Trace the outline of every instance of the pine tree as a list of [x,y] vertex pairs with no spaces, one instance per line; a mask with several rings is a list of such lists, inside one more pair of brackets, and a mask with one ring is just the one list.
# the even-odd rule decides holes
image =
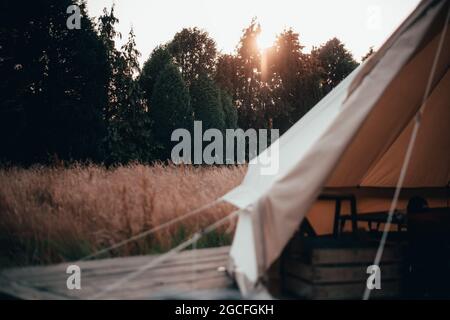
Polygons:
[[238,46],[236,60],[236,72],[235,101],[238,112],[239,127],[244,129],[251,128],[266,128],[270,127],[270,111],[274,106],[271,96],[271,88],[266,81],[262,68],[262,60],[263,56],[257,45],[257,39],[261,31],[260,26],[254,18],[249,26],[245,29]]
[[176,64],[180,67],[183,78],[188,87],[192,84],[194,80],[199,78],[199,76],[203,74],[209,77],[213,77],[215,69],[215,65],[217,56],[217,52],[216,45],[214,41],[207,32],[194,27],[195,28],[185,28],[176,34],[172,40],[168,45],[168,49],[173,57]]
[[159,76],[155,84],[152,97],[152,103],[150,109],[150,114],[153,121],[153,130],[155,137],[162,148],[159,158],[164,160],[169,158],[172,146],[171,137],[173,130],[181,128],[191,130],[193,126],[194,116],[193,110],[191,106],[189,92],[182,77],[180,72],[176,66],[168,63]]
[[314,48],[312,51],[312,56],[316,58],[319,64],[320,70],[319,69],[322,81],[322,89],[324,95],[331,91],[336,86],[359,65],[354,59],[351,53],[347,50],[342,42],[338,38],[333,38],[318,48]]
[[143,91],[143,94],[147,104],[151,106],[151,98],[153,94],[153,89],[157,79],[162,71],[168,63],[171,63],[173,59],[166,47],[167,46],[157,46],[152,52],[148,60],[144,64],[142,71],[139,77],[139,84]]
[[231,97],[225,90],[221,89],[219,93],[220,104],[222,108],[224,116],[224,120],[225,128],[228,129],[235,129],[237,128],[238,118],[238,114]]
[[115,26],[120,20],[114,15],[115,6],[113,5],[109,12],[105,7],[103,10],[103,14],[98,19],[99,36],[105,47],[109,65],[108,84],[108,103],[104,111],[105,117],[107,121],[114,117],[118,110],[118,91],[120,86],[117,82],[120,78],[120,69],[122,57],[120,52],[116,48],[116,39],[122,37],[121,33],[117,31]]
[[94,28],[94,24],[88,16],[83,2],[76,2],[81,11],[81,29],[68,29],[66,23],[69,16],[65,11],[74,2],[69,0],[46,0],[26,3],[27,9],[23,9],[23,2],[7,0],[1,2],[0,31],[0,72],[4,80],[0,85],[0,158],[24,163],[43,162],[56,155],[61,159],[71,159],[82,160],[86,159],[101,160],[100,146],[106,132],[103,116],[103,110],[107,103],[107,88],[109,68],[103,42],[99,38]]
[[214,78],[219,87],[227,92],[231,96],[232,100],[236,99],[236,92],[239,85],[237,69],[237,57],[233,55],[229,54],[223,54],[218,57],[217,61],[215,77]]
[[274,127],[279,129],[284,132],[300,119],[306,112],[310,110],[321,97],[320,92],[320,78],[316,71],[318,68],[314,65],[315,61],[310,55],[302,52],[303,47],[300,43],[299,34],[294,32],[292,29],[286,29],[278,36],[274,45],[269,51],[268,58],[268,69],[272,80],[270,84],[273,89],[273,96],[276,105],[272,110],[273,123]]
[[134,160],[144,162],[148,162],[153,160],[155,151],[157,149],[151,131],[151,122],[139,83],[134,78],[136,74],[140,71],[138,60],[140,53],[136,48],[134,32],[131,28],[127,43],[121,49],[119,59],[116,59],[118,72],[115,78],[115,95],[117,107],[116,113],[111,118],[109,122],[109,137],[108,142],[109,158],[109,162],[116,162],[125,163]]
[[361,57],[361,61],[363,62],[369,58],[375,53],[373,45],[372,47],[371,45],[368,51],[365,55]]
[[115,39],[122,36],[116,30],[114,25],[120,21],[114,16],[114,5],[109,12],[104,8],[104,13],[99,19],[100,35],[107,49],[111,72],[109,76],[109,102],[108,107],[105,111],[105,115],[108,125],[108,134],[105,140],[105,162],[110,163],[125,163],[132,161],[148,162],[154,160],[154,154],[158,147],[153,138],[151,130],[151,122],[147,106],[139,83],[135,78],[140,71],[138,60],[140,53],[136,48],[135,36],[132,28],[129,33],[127,43],[122,46],[120,50],[116,50]]
[[211,128],[222,130],[225,128],[225,115],[220,101],[219,90],[214,82],[205,75],[201,75],[191,84],[190,91],[191,103],[194,111],[195,119],[196,120],[202,121],[203,129],[204,130]]

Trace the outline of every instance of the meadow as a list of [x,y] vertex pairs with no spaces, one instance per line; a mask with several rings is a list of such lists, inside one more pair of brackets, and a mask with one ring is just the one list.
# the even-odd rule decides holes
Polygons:
[[[96,165],[85,165],[76,164],[68,166],[55,166],[51,167],[37,166],[26,168],[13,167],[0,169],[0,267],[47,264],[74,260],[78,259],[152,228],[212,201],[240,183],[245,173],[245,167],[241,166],[199,167],[184,165],[179,166],[158,164],[152,165],[133,164],[108,168]],[[201,213],[144,238],[129,243],[102,256],[106,257],[158,253],[166,251],[186,239],[195,232],[231,212],[235,209],[229,204],[222,203]],[[235,221],[228,224],[198,241],[197,247],[207,247],[225,245],[231,242]]]

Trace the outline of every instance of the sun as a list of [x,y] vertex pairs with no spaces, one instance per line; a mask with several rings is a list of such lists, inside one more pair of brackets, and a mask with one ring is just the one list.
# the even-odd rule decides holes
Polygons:
[[267,34],[269,33],[262,32],[257,36],[256,41],[258,49],[258,50],[262,52],[266,50],[272,46],[274,40]]

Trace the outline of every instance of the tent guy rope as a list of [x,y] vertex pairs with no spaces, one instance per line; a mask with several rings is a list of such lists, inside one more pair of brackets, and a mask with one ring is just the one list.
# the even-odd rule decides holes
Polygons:
[[222,202],[224,202],[219,198],[205,205],[184,214],[155,227],[140,233],[129,238],[119,242],[106,248],[99,250],[80,259],[74,263],[88,260],[120,247],[125,245],[133,241],[140,239],[149,235],[156,232],[166,228],[174,224],[186,219],[214,206]]
[[204,229],[197,232],[190,238],[184,242],[175,247],[166,253],[149,262],[133,272],[128,274],[124,277],[115,282],[104,289],[88,298],[89,300],[101,298],[105,294],[114,290],[131,280],[135,278],[144,272],[159,265],[183,250],[187,248],[195,243],[203,236],[213,231],[230,220],[237,216],[242,210],[237,210],[218,220]]

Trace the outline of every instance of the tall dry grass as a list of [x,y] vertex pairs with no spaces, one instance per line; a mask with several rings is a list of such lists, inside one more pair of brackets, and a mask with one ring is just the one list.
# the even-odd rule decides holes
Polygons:
[[[36,264],[44,264],[77,259],[161,224],[191,210],[207,204],[239,184],[245,173],[245,168],[232,166],[214,167],[203,167],[164,165],[148,166],[137,164],[108,169],[94,165],[75,165],[68,168],[35,167],[30,169],[16,168],[0,169],[0,266]],[[230,205],[221,204],[185,221],[112,251],[109,255],[116,256],[162,252],[177,244],[194,232],[234,210]],[[229,225],[203,239],[197,246],[211,246],[229,243],[234,225]]]

